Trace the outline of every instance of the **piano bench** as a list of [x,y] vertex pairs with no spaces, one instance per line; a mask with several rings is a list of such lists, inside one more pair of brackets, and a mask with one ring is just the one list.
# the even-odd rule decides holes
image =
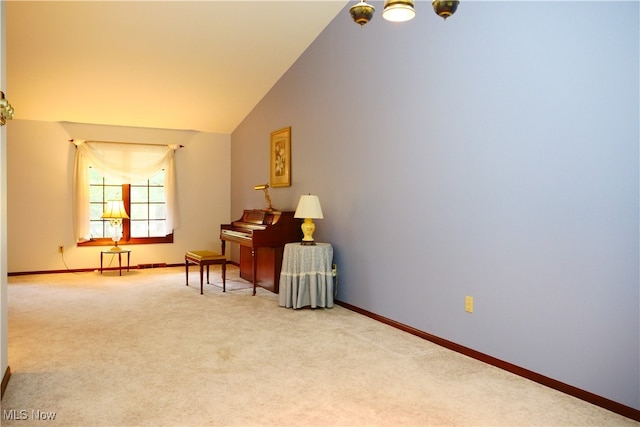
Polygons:
[[206,265],[207,279],[207,284],[209,284],[209,266],[220,264],[222,267],[222,272],[223,292],[226,292],[226,256],[214,252],[203,250],[198,251],[190,251],[186,252],[185,257],[186,279],[186,286],[188,286],[189,272],[189,263],[199,265],[200,271],[200,294],[203,295],[203,269]]

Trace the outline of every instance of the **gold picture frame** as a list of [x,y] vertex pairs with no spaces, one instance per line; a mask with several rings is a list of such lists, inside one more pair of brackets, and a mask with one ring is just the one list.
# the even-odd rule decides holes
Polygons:
[[271,187],[286,187],[291,185],[291,127],[287,127],[271,133],[271,154],[270,183]]

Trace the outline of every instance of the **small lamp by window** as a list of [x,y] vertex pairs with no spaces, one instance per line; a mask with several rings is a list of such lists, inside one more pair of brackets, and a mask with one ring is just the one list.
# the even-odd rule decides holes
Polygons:
[[107,201],[107,205],[101,218],[110,220],[110,224],[113,229],[113,234],[112,238],[115,242],[115,246],[111,248],[111,251],[119,251],[118,242],[122,236],[121,228],[122,224],[122,219],[128,219],[129,217],[126,211],[122,200],[111,200]]
[[294,215],[295,218],[305,218],[301,228],[304,236],[301,245],[315,245],[315,242],[313,238],[313,234],[315,230],[315,225],[311,219],[323,219],[323,215],[318,196],[309,194],[301,196]]

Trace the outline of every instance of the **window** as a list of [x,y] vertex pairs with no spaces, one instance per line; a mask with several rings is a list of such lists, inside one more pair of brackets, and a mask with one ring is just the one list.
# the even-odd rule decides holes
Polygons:
[[164,170],[149,179],[133,183],[129,186],[130,228],[132,237],[138,238],[161,237],[166,236],[166,198],[164,186]]
[[168,243],[173,242],[173,233],[167,234],[165,176],[165,170],[161,171],[147,180],[140,180],[134,181],[130,184],[123,184],[103,176],[95,168],[89,167],[90,225],[91,240],[77,244],[81,246],[102,245],[113,245],[112,234],[112,228],[108,219],[103,219],[102,215],[108,200],[122,200],[130,219],[123,219],[121,244]]
[[[123,188],[122,184],[112,182],[100,175],[95,169],[90,167],[89,171],[90,185],[90,228],[92,240],[98,238],[107,238],[111,236],[110,224],[109,220],[103,220],[101,217],[108,200],[123,200]],[[127,208],[127,213],[131,210]]]
[[102,142],[78,140],[73,140],[76,147],[73,187],[74,234],[79,246],[94,245],[108,245],[111,232],[110,225],[101,218],[107,200],[122,200],[130,218],[123,221],[123,244],[173,242],[173,231],[176,224],[175,188],[176,180],[174,153],[179,145],[168,145]]

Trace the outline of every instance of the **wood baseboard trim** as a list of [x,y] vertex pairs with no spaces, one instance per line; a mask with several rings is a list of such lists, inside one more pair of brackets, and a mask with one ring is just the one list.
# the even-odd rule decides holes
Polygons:
[[[72,273],[79,273],[97,271],[100,269],[98,268],[84,268],[80,269],[51,270],[30,271],[16,272],[10,272],[6,275],[11,276],[31,275],[42,274]],[[175,267],[179,267],[184,268],[185,266],[184,262],[178,263],[168,264],[164,263],[142,264],[144,268]],[[227,265],[233,265],[239,268],[239,263],[231,261],[227,261]],[[118,270],[118,267],[109,267],[103,269],[107,271],[112,270]],[[132,270],[139,269],[138,265],[129,267]],[[123,266],[123,270],[127,268]]]
[[335,301],[336,304],[363,315],[419,337],[451,350],[533,381],[540,384],[580,399],[618,414],[636,421],[640,421],[640,410],[633,408],[562,382],[477,351],[390,319],[341,301]]
[[10,366],[7,366],[7,368],[2,378],[2,381],[0,387],[0,401],[3,397],[6,389],[8,385],[9,380],[11,376]]

